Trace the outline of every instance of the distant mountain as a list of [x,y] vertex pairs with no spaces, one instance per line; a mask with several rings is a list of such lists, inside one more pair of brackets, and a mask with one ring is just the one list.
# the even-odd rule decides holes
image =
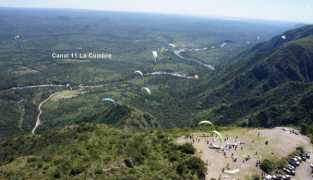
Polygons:
[[220,123],[230,123],[236,121],[243,125],[258,126],[272,126],[284,124],[293,124],[305,121],[313,122],[312,98],[313,94],[313,26],[306,26],[290,31],[275,37],[269,41],[257,45],[251,49],[239,55],[232,65],[227,66],[213,81],[217,88],[207,91],[202,107],[210,111],[201,114],[206,116]]

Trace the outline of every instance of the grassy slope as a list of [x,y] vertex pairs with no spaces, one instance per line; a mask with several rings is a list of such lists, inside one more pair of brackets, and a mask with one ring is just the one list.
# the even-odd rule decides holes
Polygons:
[[[157,179],[199,179],[202,173],[206,171],[203,162],[192,155],[194,151],[190,146],[180,146],[173,144],[173,134],[162,132],[156,130],[148,132],[139,132],[115,129],[100,125],[83,124],[79,126],[70,126],[66,128],[58,130],[53,130],[43,135],[37,136],[26,135],[13,138],[0,140],[1,147],[0,152],[0,179],[4,178],[31,179],[50,179],[61,178],[82,179],[86,178],[99,179]],[[125,167],[125,160],[129,160],[133,161],[134,167]]]

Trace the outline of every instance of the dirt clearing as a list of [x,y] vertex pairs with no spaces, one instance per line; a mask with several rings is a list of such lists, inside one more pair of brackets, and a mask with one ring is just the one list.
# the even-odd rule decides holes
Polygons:
[[[264,159],[268,159],[284,157],[295,151],[297,147],[302,147],[307,151],[312,153],[313,149],[309,138],[301,135],[295,130],[287,128],[278,127],[273,129],[241,129],[239,128],[230,130],[226,130],[221,132],[226,140],[224,144],[227,144],[233,147],[225,150],[209,148],[214,144],[220,144],[216,137],[211,137],[207,134],[199,133],[194,133],[189,137],[182,137],[178,138],[178,143],[192,143],[197,150],[197,154],[203,161],[207,163],[208,170],[206,180],[214,179],[231,179],[229,180],[238,179],[249,179],[254,175],[259,175],[262,173],[260,169],[256,164]],[[300,166],[297,170],[296,176],[292,179],[298,180],[311,179],[311,174],[309,165],[312,161],[312,157],[310,160]],[[234,174],[233,172],[240,170]]]

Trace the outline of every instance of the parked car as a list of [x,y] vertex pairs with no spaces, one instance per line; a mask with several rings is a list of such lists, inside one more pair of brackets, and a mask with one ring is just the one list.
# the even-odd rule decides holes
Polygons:
[[288,162],[293,166],[298,167],[300,164],[297,160],[293,159],[290,159]]
[[289,165],[288,163],[287,168],[291,170],[295,170],[296,168],[296,167],[290,164]]
[[295,171],[294,170],[290,170],[286,168],[283,168],[284,172],[288,175],[290,175],[294,176],[295,175]]
[[291,180],[291,176],[289,175],[285,175],[286,180]]
[[300,162],[302,162],[302,158],[299,156],[295,156],[294,158]]
[[303,154],[300,155],[300,156],[302,160],[302,161],[306,161],[307,159],[305,155]]
[[265,180],[272,180],[272,176],[271,175],[267,175],[262,179]]

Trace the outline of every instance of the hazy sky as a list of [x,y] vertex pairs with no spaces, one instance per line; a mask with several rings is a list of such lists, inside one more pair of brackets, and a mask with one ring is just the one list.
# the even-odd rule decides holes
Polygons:
[[242,17],[277,20],[283,20],[305,22],[309,22],[313,23],[313,0],[0,0],[0,6],[10,7],[51,8],[61,8],[84,9],[109,10],[122,11],[149,12],[179,14],[190,15],[211,16]]

